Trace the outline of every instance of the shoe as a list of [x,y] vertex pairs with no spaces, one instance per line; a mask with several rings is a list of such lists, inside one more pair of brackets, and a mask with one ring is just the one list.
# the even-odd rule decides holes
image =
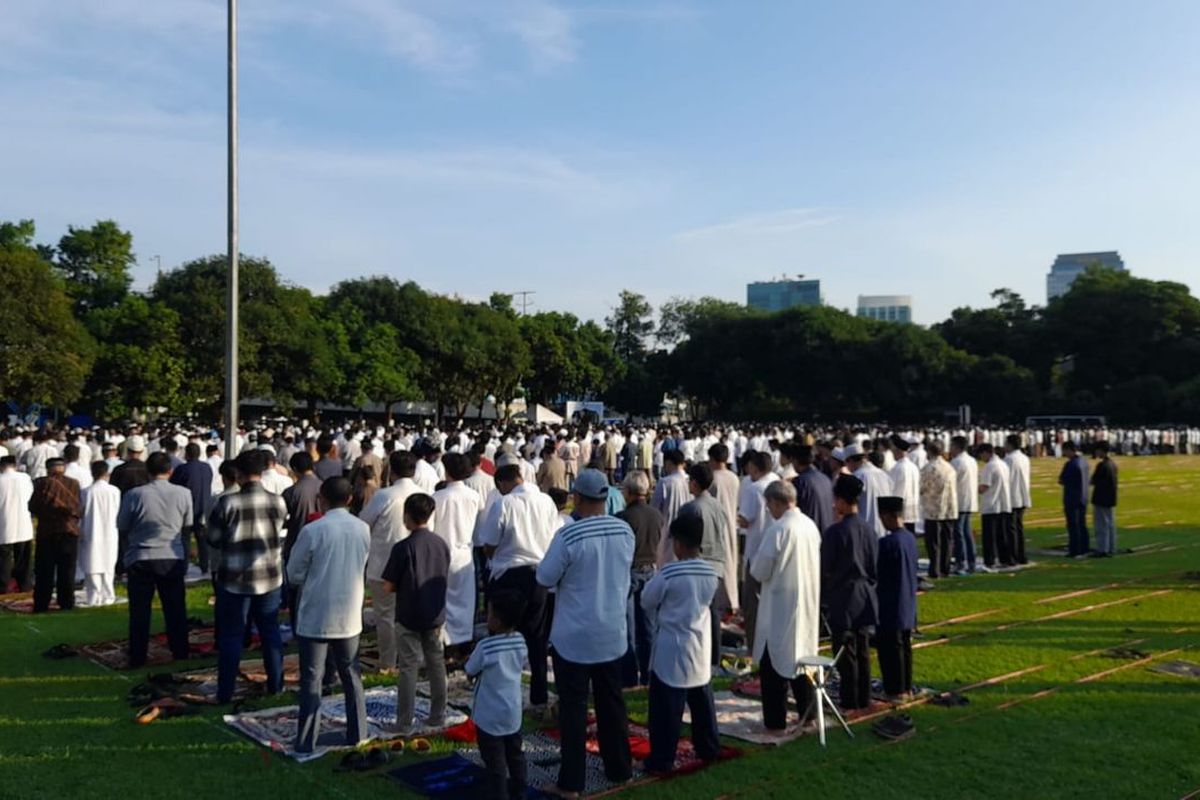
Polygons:
[[565,800],[578,800],[582,797],[580,792],[567,790],[563,789],[556,784],[541,788],[541,792],[554,797],[562,798]]
[[980,565],[976,567],[976,571],[986,574],[993,573],[997,571],[992,567],[985,565]]

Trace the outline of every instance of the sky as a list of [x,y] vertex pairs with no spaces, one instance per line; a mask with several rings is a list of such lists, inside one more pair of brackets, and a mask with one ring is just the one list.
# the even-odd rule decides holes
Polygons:
[[[862,0],[858,2],[630,0],[240,0],[241,251],[270,258],[286,280],[322,292],[341,279],[381,273],[469,299],[532,289],[532,310],[561,310],[600,321],[626,288],[653,301],[708,295],[744,303],[746,282],[799,274],[820,279],[827,304],[853,308],[858,294],[912,294],[918,323],[939,322],[956,306],[989,306],[991,289],[1008,286],[1038,305],[1045,302],[1045,275],[1056,253],[1118,249],[1135,275],[1200,285],[1200,4],[1190,0],[999,0]],[[41,241],[53,242],[70,226],[111,218],[135,234],[136,286],[151,282],[159,255],[164,269],[225,249],[225,0],[0,0],[0,219],[35,218]]]

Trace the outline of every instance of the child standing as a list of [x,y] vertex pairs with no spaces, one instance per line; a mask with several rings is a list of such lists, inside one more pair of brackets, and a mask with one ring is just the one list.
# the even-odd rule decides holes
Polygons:
[[384,590],[396,594],[397,650],[398,671],[397,690],[397,734],[408,737],[413,731],[417,672],[423,661],[430,686],[430,710],[426,727],[439,729],[444,723],[447,694],[442,633],[446,617],[447,586],[450,569],[450,550],[446,542],[428,529],[427,524],[434,511],[434,499],[425,493],[408,496],[404,506],[404,525],[411,533],[409,537],[395,544],[382,576]]
[[699,557],[704,532],[703,519],[687,515],[673,521],[668,531],[676,560],[664,566],[643,588],[641,602],[655,632],[650,661],[649,721],[651,752],[644,765],[648,773],[664,773],[673,770],[685,704],[690,709],[692,723],[692,740],[697,756],[706,761],[714,759],[721,753],[711,683],[711,654],[713,645],[711,631],[710,606],[718,584],[718,575],[710,564]]
[[918,560],[915,536],[904,527],[905,510],[903,497],[881,497],[877,500],[880,519],[888,533],[878,543],[877,587],[879,614],[876,630],[876,643],[884,689],[889,701],[901,701],[908,698],[912,690],[912,634],[917,622]]
[[489,598],[487,623],[490,635],[479,642],[465,665],[466,675],[476,679],[472,715],[476,727],[479,748],[489,774],[489,787],[487,797],[491,800],[516,800],[525,796],[526,768],[522,747],[521,729],[523,704],[521,673],[527,652],[524,637],[515,630],[523,615],[524,601],[520,595],[510,591],[497,591]]

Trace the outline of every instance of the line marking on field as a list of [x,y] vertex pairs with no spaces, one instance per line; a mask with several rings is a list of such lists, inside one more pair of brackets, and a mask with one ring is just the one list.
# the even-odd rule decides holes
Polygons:
[[1005,611],[1007,608],[994,608],[983,611],[947,619],[920,626],[922,630],[928,630],[943,626],[957,624],[968,621],[981,618]]
[[1034,605],[1041,605],[1082,596],[1107,589],[1114,588],[1121,586],[1122,584],[1118,582],[1115,582],[1103,585],[1038,600],[1034,601]]

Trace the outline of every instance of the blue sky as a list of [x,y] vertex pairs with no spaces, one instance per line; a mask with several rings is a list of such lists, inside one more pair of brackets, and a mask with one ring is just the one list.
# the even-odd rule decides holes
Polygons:
[[[322,291],[344,277],[384,273],[477,300],[495,291],[536,290],[535,307],[602,319],[623,287],[643,292],[656,304],[673,296],[711,295],[744,302],[745,282],[798,273],[821,279],[827,303],[850,308],[857,294],[912,293],[918,322],[937,322],[958,305],[986,305],[991,289],[1005,285],[1043,303],[1045,274],[1056,253],[1117,248],[1137,275],[1196,283],[1200,245],[1200,3],[1185,1],[695,2],[668,0],[242,0],[242,250],[271,258],[288,280]],[[224,0],[0,0],[0,105],[5,111],[0,218],[35,217],[43,239],[56,239],[67,225],[114,217],[135,234],[139,284],[150,280],[156,253],[167,267],[224,248]]]

